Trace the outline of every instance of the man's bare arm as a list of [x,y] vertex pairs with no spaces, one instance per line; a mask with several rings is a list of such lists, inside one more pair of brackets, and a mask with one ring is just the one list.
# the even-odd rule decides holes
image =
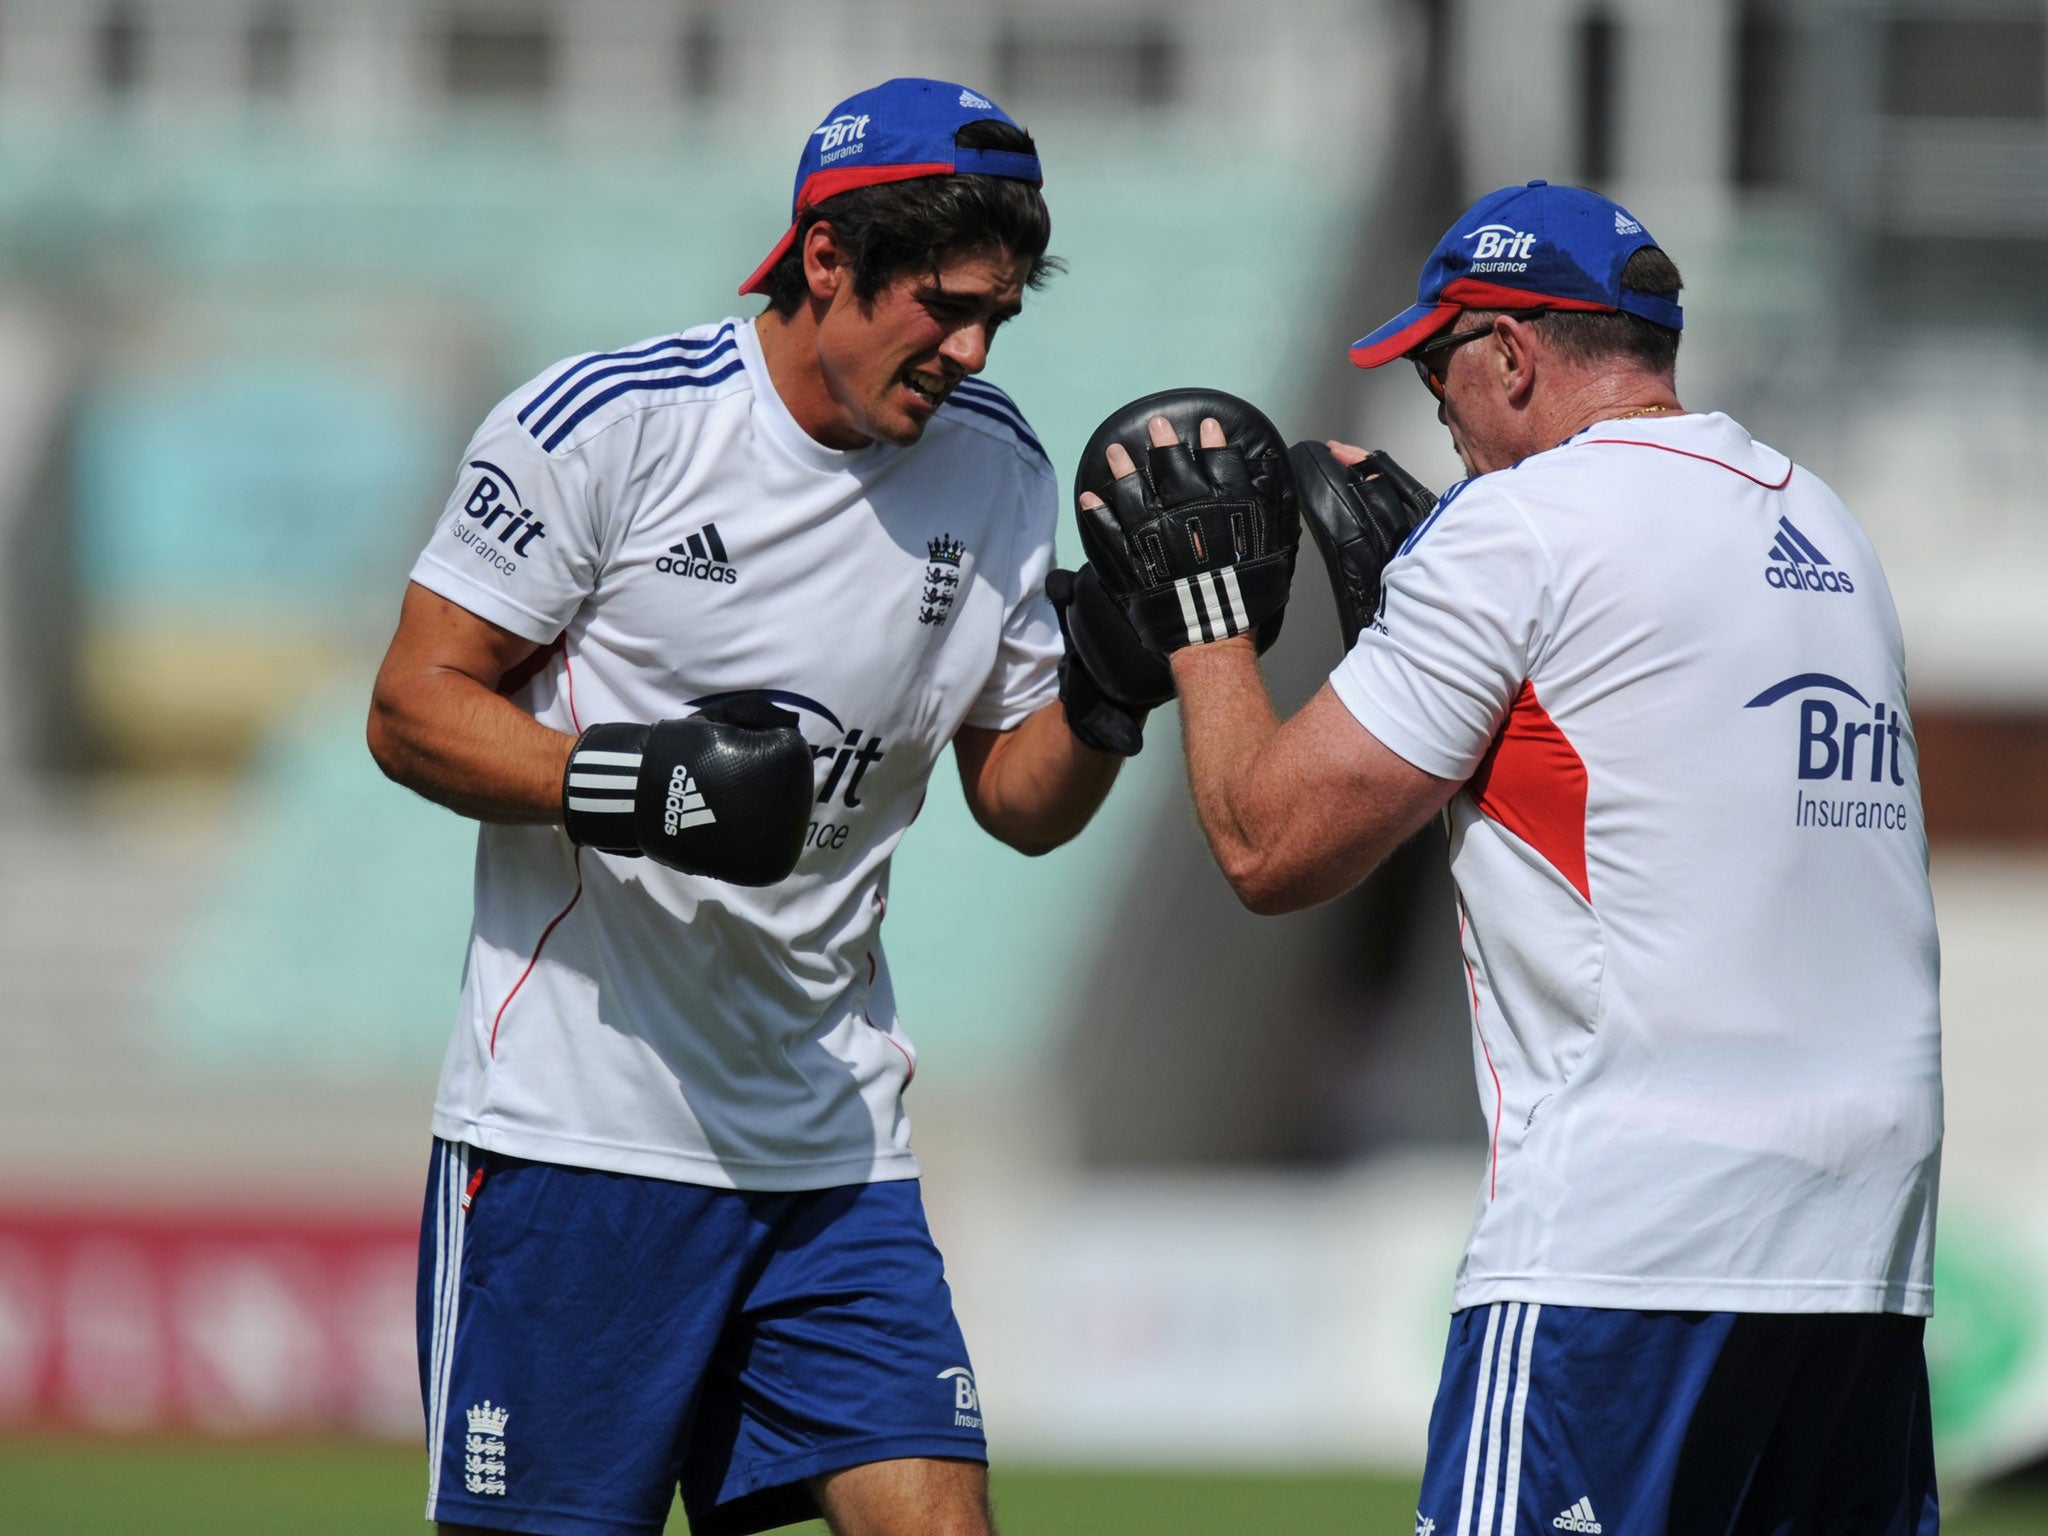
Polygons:
[[978,824],[999,840],[1029,855],[1042,854],[1070,840],[1082,830],[1105,798],[1124,759],[1082,745],[1069,731],[1062,706],[1055,700],[1007,732],[964,725],[954,737],[954,752],[967,802]]
[[562,819],[562,783],[574,737],[545,727],[498,692],[501,679],[540,648],[415,583],[407,586],[397,630],[374,685],[367,732],[370,751],[386,776],[445,807],[480,820],[504,823],[551,823]]
[[1365,730],[1326,683],[1300,712],[1283,724],[1276,718],[1248,637],[1178,649],[1172,657],[1195,812],[1223,873],[1246,906],[1264,915],[1295,911],[1333,898],[1360,882],[1382,859],[1442,808],[1458,785],[1416,769]]

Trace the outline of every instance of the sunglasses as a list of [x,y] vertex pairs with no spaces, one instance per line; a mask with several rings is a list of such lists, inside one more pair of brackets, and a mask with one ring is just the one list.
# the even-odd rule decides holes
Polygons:
[[[1493,321],[1485,325],[1437,337],[1417,347],[1407,355],[1422,383],[1438,401],[1442,401],[1445,394],[1444,372],[1449,356],[1459,347],[1493,333]],[[1547,311],[1541,309],[1502,311],[1494,318],[1530,319]]]

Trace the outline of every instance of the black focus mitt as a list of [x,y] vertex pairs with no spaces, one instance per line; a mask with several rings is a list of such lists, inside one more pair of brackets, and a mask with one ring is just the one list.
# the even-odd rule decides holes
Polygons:
[[1142,749],[1142,727],[1149,710],[1171,699],[1176,691],[1165,659],[1145,646],[1091,564],[1084,564],[1079,571],[1055,569],[1047,576],[1046,591],[1060,624],[1066,650],[1059,667],[1060,696],[1070,731],[1079,741],[1098,750],[1129,758]]
[[[1086,444],[1074,486],[1083,547],[1109,593],[1117,599],[1143,643],[1163,655],[1188,644],[1217,640],[1255,629],[1261,652],[1278,637],[1300,533],[1294,477],[1280,436],[1264,414],[1240,398],[1213,389],[1178,389],[1133,400],[1105,419]],[[1122,443],[1137,471],[1119,479],[1109,468],[1106,454],[1111,443]],[[1178,440],[1168,448],[1151,445],[1148,422],[1159,415],[1174,426]],[[1198,446],[1199,424],[1214,417],[1224,430],[1224,447]],[[1083,493],[1093,493],[1103,505],[1080,506]]]
[[1323,557],[1334,592],[1344,647],[1348,651],[1379,609],[1383,571],[1413,531],[1435,508],[1439,499],[1385,453],[1375,451],[1353,466],[1340,463],[1323,442],[1301,441],[1288,450],[1299,490],[1302,516]]

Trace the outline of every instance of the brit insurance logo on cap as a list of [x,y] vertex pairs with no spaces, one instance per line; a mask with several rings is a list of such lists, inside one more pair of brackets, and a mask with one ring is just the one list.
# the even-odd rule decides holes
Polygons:
[[1471,272],[1525,272],[1536,236],[1505,224],[1487,224],[1467,234],[1462,238],[1478,242],[1471,254]]
[[[1471,272],[1526,272],[1537,235],[1506,224],[1486,224],[1465,234],[1462,238],[1476,243],[1471,253]],[[1644,235],[1643,226],[1617,205],[1613,212],[1615,236]]]
[[861,153],[866,147],[864,136],[871,115],[841,113],[814,130],[813,137],[821,140],[819,158],[821,165],[833,163]]
[[1349,355],[1357,366],[1371,368],[1395,360],[1447,329],[1466,310],[1556,310],[1631,313],[1673,329],[1682,329],[1682,309],[1670,296],[1640,293],[1622,286],[1622,272],[1635,251],[1657,244],[1643,225],[1624,209],[1597,192],[1538,180],[1489,193],[1465,212],[1444,235],[1423,266],[1416,303],[1352,345]]
[[993,120],[1015,127],[1014,121],[987,97],[957,83],[900,77],[859,93],[836,105],[810,134],[795,177],[790,227],[740,289],[742,294],[767,292],[767,275],[793,245],[797,225],[804,211],[846,191],[895,181],[956,174],[990,175],[1043,185],[1042,169],[1036,154],[959,146],[959,131],[976,121]]

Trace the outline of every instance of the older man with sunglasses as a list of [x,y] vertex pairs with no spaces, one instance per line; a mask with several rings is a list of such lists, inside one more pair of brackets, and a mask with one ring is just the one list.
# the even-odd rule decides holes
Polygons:
[[1416,1528],[1469,1536],[1555,1531],[1619,1536],[1797,1530],[1931,1536],[1938,1522],[1924,1361],[1941,1125],[1937,945],[1898,621],[1875,552],[1844,505],[1819,479],[1720,414],[1687,411],[1675,391],[1679,274],[1638,220],[1596,193],[1537,182],[1488,195],[1452,226],[1424,268],[1418,302],[1352,348],[1360,367],[1411,360],[1470,474],[1406,534],[1350,651],[1300,714],[1277,721],[1245,634],[1172,652],[1196,809],[1220,866],[1247,906],[1280,914],[1338,896],[1440,811],[1448,821],[1488,1142],[1431,1431]]

